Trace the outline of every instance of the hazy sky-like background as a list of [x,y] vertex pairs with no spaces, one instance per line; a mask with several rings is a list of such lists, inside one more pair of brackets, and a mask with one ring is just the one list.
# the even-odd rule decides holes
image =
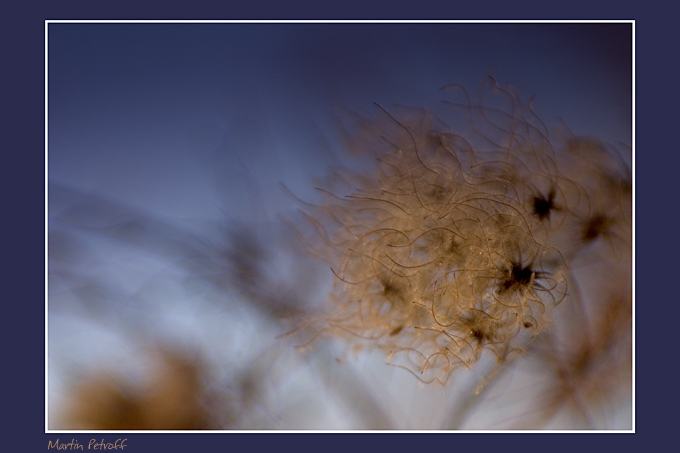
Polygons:
[[490,73],[500,83],[514,86],[525,101],[534,94],[537,113],[550,127],[561,118],[575,133],[596,136],[606,141],[631,143],[632,24],[244,24],[85,24],[51,23],[48,30],[49,86],[49,181],[100,193],[164,215],[197,218],[213,215],[218,208],[236,216],[258,205],[268,211],[288,202],[277,185],[281,181],[298,193],[312,186],[310,178],[322,176],[328,163],[333,115],[343,106],[366,111],[376,102],[387,107],[394,104],[433,108],[442,102],[441,86],[459,82],[473,93]]

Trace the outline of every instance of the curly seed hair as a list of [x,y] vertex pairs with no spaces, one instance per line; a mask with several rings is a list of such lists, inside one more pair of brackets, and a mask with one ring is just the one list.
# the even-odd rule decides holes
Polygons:
[[[597,143],[570,139],[566,150],[556,151],[545,127],[511,88],[500,88],[492,79],[485,88],[511,101],[507,111],[471,102],[466,92],[453,85],[446,89],[463,93],[464,101],[447,103],[468,113],[471,135],[458,134],[424,110],[377,108],[377,118],[353,118],[354,124],[361,124],[361,131],[352,135],[347,147],[360,155],[373,157],[377,165],[371,171],[337,170],[321,189],[322,203],[306,207],[304,216],[317,232],[317,241],[311,240],[313,252],[329,264],[335,278],[327,314],[306,323],[317,335],[328,334],[345,340],[352,349],[377,348],[387,351],[389,363],[409,370],[425,382],[446,382],[456,368],[473,366],[483,351],[492,352],[500,363],[514,351],[524,351],[527,339],[533,338],[550,323],[553,309],[569,296],[570,268],[568,261],[599,237],[614,234],[613,226],[622,223],[629,200],[622,199],[626,178],[618,178],[615,160]],[[587,153],[598,178],[582,174],[582,153]],[[617,196],[617,204],[607,201]]]

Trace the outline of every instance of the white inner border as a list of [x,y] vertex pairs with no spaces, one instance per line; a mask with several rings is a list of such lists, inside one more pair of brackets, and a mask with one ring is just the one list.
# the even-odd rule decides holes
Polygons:
[[[49,348],[48,335],[48,186],[48,80],[49,73],[48,50],[48,28],[51,23],[195,23],[203,24],[226,23],[289,23],[296,24],[319,23],[350,23],[383,24],[423,23],[427,24],[442,23],[620,23],[632,24],[632,167],[633,181],[635,181],[635,157],[636,153],[635,138],[635,20],[467,20],[45,20],[44,36],[45,40],[45,108],[45,257],[45,405],[45,434],[68,433],[84,434],[89,433],[105,434],[128,433],[161,433],[184,434],[227,433],[362,433],[447,433],[451,434],[477,432],[462,430],[451,431],[439,430],[420,430],[412,431],[390,430],[386,431],[376,430],[367,431],[361,430],[260,430],[216,430],[186,431],[182,430],[140,431],[97,430],[48,430],[48,352]],[[633,182],[633,208],[632,264],[632,300],[633,304],[632,327],[632,430],[484,430],[483,433],[635,433],[635,227],[635,182]]]

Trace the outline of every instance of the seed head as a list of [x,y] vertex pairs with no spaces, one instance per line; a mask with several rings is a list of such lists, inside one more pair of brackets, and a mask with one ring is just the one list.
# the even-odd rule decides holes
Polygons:
[[[476,141],[455,132],[423,110],[388,110],[378,107],[378,117],[363,120],[361,131],[351,149],[375,157],[376,167],[368,171],[338,171],[330,181],[343,181],[342,192],[334,192],[332,185],[322,188],[323,202],[305,215],[322,239],[314,250],[329,263],[335,278],[328,315],[309,324],[319,332],[343,339],[353,348],[377,348],[386,351],[391,364],[407,369],[424,381],[445,383],[455,368],[470,368],[485,350],[494,354],[501,363],[511,352],[526,349],[525,338],[534,338],[550,321],[554,308],[568,296],[569,269],[558,231],[578,218],[571,209],[590,207],[587,189],[565,175],[561,167],[562,157],[555,152],[544,127],[531,122],[513,90],[497,88],[515,103],[508,112],[493,110],[493,124],[485,114],[484,107],[461,103],[450,105],[480,113],[482,125],[494,133]],[[559,222],[552,222],[551,214],[560,212]]]

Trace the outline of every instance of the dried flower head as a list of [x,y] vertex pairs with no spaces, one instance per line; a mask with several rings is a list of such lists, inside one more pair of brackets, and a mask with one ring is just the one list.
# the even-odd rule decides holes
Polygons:
[[330,264],[335,280],[331,296],[331,314],[308,323],[318,334],[325,333],[345,339],[353,349],[379,348],[388,352],[390,363],[408,369],[425,382],[445,382],[456,368],[472,366],[484,350],[494,353],[500,363],[513,351],[525,349],[525,343],[551,321],[552,311],[568,294],[569,269],[563,252],[552,243],[555,232],[564,225],[570,213],[585,202],[585,189],[562,172],[555,152],[541,123],[534,119],[530,106],[523,106],[512,89],[502,89],[493,83],[492,89],[511,101],[508,111],[488,108],[468,102],[450,104],[471,113],[473,129],[483,140],[469,139],[455,133],[425,111],[403,109],[397,114],[378,107],[379,118],[359,121],[363,130],[349,147],[357,153],[374,156],[378,166],[369,172],[339,170],[322,190],[323,203],[306,211],[305,217],[319,235],[313,250]]

